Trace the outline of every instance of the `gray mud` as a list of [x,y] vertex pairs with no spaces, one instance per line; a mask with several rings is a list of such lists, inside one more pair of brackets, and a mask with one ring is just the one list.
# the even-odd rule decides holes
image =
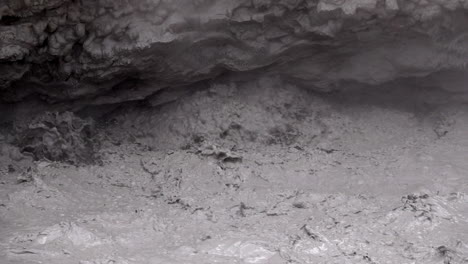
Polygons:
[[174,102],[151,107],[151,103],[117,109],[97,118],[101,147],[98,151],[103,164],[77,165],[40,158],[35,161],[7,142],[9,136],[4,132],[0,160],[0,264],[24,264],[40,263],[55,264],[263,263],[274,264],[299,263],[392,263],[459,264],[468,262],[468,106],[460,98],[435,89],[407,87],[400,82],[377,88],[345,91],[335,94],[314,94],[270,78],[251,81],[214,83]]

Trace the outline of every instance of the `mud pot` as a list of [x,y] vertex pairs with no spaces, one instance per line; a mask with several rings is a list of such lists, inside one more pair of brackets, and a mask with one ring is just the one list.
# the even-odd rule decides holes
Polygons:
[[[68,112],[38,118],[21,132],[4,131],[3,142],[13,137],[20,146],[2,143],[0,215],[1,263],[155,264],[160,263],[423,263],[468,263],[468,108],[439,90],[408,87],[401,82],[377,89],[353,90],[330,94],[316,94],[269,77],[249,81],[213,82],[173,103],[158,106],[131,104],[100,114],[93,108],[82,113],[94,118],[93,138],[101,144],[79,140],[92,121]],[[61,153],[50,153],[62,148]]]

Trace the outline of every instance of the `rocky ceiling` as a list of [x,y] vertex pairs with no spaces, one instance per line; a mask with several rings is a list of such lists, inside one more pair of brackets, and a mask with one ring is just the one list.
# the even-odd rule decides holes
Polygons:
[[446,88],[456,91],[465,88],[465,67],[468,60],[468,0],[206,0],[0,0],[0,99],[13,103],[29,96],[39,96],[48,102],[81,101],[91,104],[104,104],[143,99],[163,89],[179,87],[215,77],[226,72],[245,72],[260,69],[262,73],[279,75],[313,89],[327,91],[340,88],[347,83],[375,85],[401,78],[431,76],[432,83],[447,75],[454,81]]

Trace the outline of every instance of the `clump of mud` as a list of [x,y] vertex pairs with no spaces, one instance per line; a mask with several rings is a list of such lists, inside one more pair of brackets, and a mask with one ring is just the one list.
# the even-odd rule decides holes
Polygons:
[[92,139],[96,133],[93,120],[89,119],[82,119],[70,112],[56,113],[48,112],[35,118],[28,125],[21,127],[17,127],[17,133],[16,144],[20,149],[22,153],[32,155],[35,160],[48,159],[46,160],[64,162],[72,164],[95,164],[99,159],[97,153],[99,146],[98,142]]

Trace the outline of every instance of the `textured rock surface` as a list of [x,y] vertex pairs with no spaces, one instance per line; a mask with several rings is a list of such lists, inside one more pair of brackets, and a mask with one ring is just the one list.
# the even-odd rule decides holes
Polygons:
[[[38,94],[48,101],[86,99],[88,103],[102,104],[142,99],[162,89],[185,85],[217,76],[227,71],[248,71],[268,67],[265,72],[282,75],[286,78],[315,89],[328,90],[337,88],[345,81],[349,83],[379,84],[402,77],[424,76],[441,71],[462,70],[468,60],[468,1],[464,0],[315,0],[311,1],[291,0],[137,0],[0,0],[0,98],[5,101],[16,101],[32,94]],[[448,75],[464,78],[464,71]]]

